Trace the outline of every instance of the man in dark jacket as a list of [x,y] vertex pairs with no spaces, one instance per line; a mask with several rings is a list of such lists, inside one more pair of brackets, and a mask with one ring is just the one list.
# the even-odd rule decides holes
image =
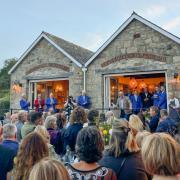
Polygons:
[[145,110],[151,107],[152,103],[152,99],[151,101],[152,96],[148,91],[147,86],[145,89],[144,87],[143,93],[142,91],[141,95],[143,106],[143,110]]
[[150,106],[150,114],[151,118],[149,123],[149,127],[151,131],[151,132],[155,132],[159,122],[159,111],[157,107],[156,106],[152,106],[151,108]]
[[0,144],[0,179],[2,180],[6,180],[7,173],[12,170],[13,166],[13,160],[15,156],[15,154],[13,150],[3,146],[3,145]]
[[160,111],[160,122],[156,130],[156,132],[164,132],[168,133],[173,136],[175,135],[177,129],[175,121],[171,119],[168,117],[168,113],[167,110],[163,109],[161,110]]
[[17,129],[15,125],[13,124],[5,124],[3,127],[3,139],[2,146],[5,147],[9,148],[9,149],[13,150],[14,154],[16,155],[19,148],[19,144],[16,139]]

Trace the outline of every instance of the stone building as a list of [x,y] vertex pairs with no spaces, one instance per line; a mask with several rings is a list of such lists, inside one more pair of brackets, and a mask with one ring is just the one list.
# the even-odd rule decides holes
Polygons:
[[[122,90],[127,93],[134,87],[130,87],[134,84],[139,91],[145,86],[149,88],[149,90],[153,91],[155,86],[160,85],[165,85],[167,93],[171,92],[175,92],[176,96],[180,98],[180,81],[179,77],[180,71],[180,38],[179,38],[140,16],[135,13],[133,13],[119,28],[95,53],[44,32],[39,37],[22,56],[14,67],[10,70],[12,87],[14,82],[20,82],[22,85],[22,89],[27,95],[29,99],[32,103],[38,92],[44,93],[44,97],[51,91],[55,92],[60,102],[64,101],[65,96],[70,95],[77,96],[83,88],[84,88],[92,99],[93,108],[107,108],[111,106],[111,103],[115,103],[117,98],[117,91]],[[11,108],[19,108],[19,101],[20,95],[11,88]]]

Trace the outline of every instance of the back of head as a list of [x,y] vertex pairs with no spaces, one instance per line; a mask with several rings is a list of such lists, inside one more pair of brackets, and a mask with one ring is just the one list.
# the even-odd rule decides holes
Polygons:
[[17,129],[15,125],[13,124],[5,124],[3,127],[3,139],[15,138],[16,137]]
[[78,123],[85,124],[83,123],[87,122],[87,117],[84,109],[80,107],[76,107],[73,111],[70,118],[70,122],[71,124]]
[[39,133],[34,132],[29,134],[22,140],[16,159],[15,164],[15,179],[28,179],[29,173],[33,165],[41,160],[42,158],[50,156],[49,155],[49,150],[47,145],[44,139]]
[[30,122],[34,124],[37,123],[38,120],[42,118],[42,113],[38,112],[30,112],[29,114],[29,118]]
[[169,116],[168,115],[168,113],[166,109],[162,109],[161,108],[160,113],[161,118]]
[[89,123],[96,123],[94,124],[98,123],[99,119],[98,120],[99,116],[99,111],[94,109],[93,109],[89,111],[87,117]]
[[27,120],[27,111],[24,110],[20,110],[18,113],[18,120],[23,122]]
[[94,126],[90,126],[82,129],[78,134],[76,144],[76,150],[77,154],[79,157],[79,159],[88,163],[93,163],[99,161],[102,157],[102,152],[104,149],[104,143],[102,137],[98,128]]
[[180,171],[180,146],[170,135],[163,133],[156,133],[148,136],[143,140],[142,145],[142,156],[146,171],[153,175],[155,174],[158,175],[169,176],[173,176],[179,173]]
[[128,123],[129,122],[124,119],[115,119],[113,122],[112,131],[112,135],[110,140],[110,144],[108,149],[108,153],[113,156],[118,157],[122,154],[128,152],[135,152],[139,151],[139,149],[136,142],[135,138],[137,131],[134,131],[136,130],[130,128]]
[[54,116],[52,115],[48,116],[47,116],[45,120],[45,125],[46,129],[52,128],[52,125],[55,124],[56,124],[57,120],[58,119]]
[[144,128],[143,124],[141,120],[138,116],[133,114],[133,115],[130,116],[129,121],[129,126],[132,128],[136,129],[138,131],[142,131]]
[[150,111],[154,111],[156,115],[160,112],[159,111],[158,107],[155,106],[151,106],[150,109]]
[[64,114],[62,113],[58,113],[57,115],[56,113],[57,123],[57,127],[60,129],[62,129],[66,123],[66,118]]
[[136,141],[139,148],[143,147],[142,146],[142,143],[144,139],[145,138],[152,133],[148,132],[149,131],[141,131],[143,132],[138,132],[136,136]]
[[45,140],[47,143],[50,143],[50,136],[46,128],[44,127],[46,126],[39,125],[35,127],[37,128],[34,129],[34,132],[36,132],[40,134]]
[[70,180],[70,178],[66,169],[63,165],[63,164],[56,160],[55,160],[48,158],[44,158],[33,167],[30,174],[29,179],[30,180],[60,180],[58,179],[66,180]]

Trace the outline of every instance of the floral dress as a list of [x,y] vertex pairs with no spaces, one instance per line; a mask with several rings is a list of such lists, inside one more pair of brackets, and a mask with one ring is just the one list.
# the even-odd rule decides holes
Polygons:
[[111,169],[101,166],[100,166],[93,170],[87,171],[80,170],[76,169],[71,165],[69,164],[65,164],[66,167],[70,176],[70,179],[73,180],[117,180],[115,173]]

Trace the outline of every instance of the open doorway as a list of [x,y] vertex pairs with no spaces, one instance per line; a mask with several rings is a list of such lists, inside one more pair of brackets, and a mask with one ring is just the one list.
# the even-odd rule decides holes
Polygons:
[[124,92],[125,95],[128,95],[132,93],[135,88],[140,94],[142,92],[143,88],[147,87],[149,92],[152,94],[154,93],[156,85],[157,86],[164,86],[166,89],[166,76],[165,72],[160,73],[154,72],[152,73],[147,73],[127,74],[120,74],[106,75],[105,78],[105,87],[104,106],[106,108],[108,108],[112,106],[112,104],[116,104],[118,96],[118,93],[120,90]]
[[43,99],[45,99],[46,100],[51,92],[53,93],[55,98],[57,99],[58,103],[56,107],[58,109],[63,108],[64,106],[64,104],[69,94],[69,80],[50,80],[44,81],[46,80],[42,81],[31,82],[31,93],[30,91],[31,97],[32,106],[33,108],[34,101],[39,93],[40,94],[41,94]]

